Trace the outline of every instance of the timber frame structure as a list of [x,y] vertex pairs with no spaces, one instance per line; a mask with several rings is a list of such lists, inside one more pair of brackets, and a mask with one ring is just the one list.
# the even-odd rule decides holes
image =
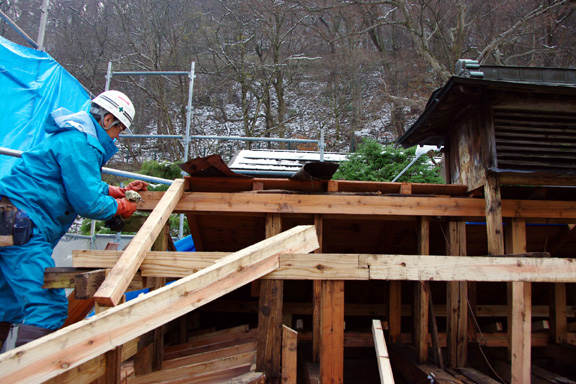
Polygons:
[[[187,370],[188,381],[180,381],[166,372],[179,371],[166,356],[198,337],[199,328],[231,329],[249,323],[241,334],[252,335],[253,351],[228,370],[236,375],[263,372],[269,382],[296,382],[296,350],[301,354],[297,370],[310,382],[335,383],[361,381],[356,370],[345,370],[346,352],[380,346],[378,362],[389,361],[381,356],[384,330],[396,382],[416,383],[433,373],[438,379],[449,377],[454,382],[491,382],[478,354],[509,348],[511,359],[506,366],[506,353],[490,365],[510,382],[527,383],[536,371],[541,383],[544,369],[531,363],[530,352],[556,357],[560,363],[574,366],[576,335],[569,320],[574,318],[574,304],[566,299],[576,278],[576,263],[572,260],[576,201],[567,200],[502,199],[500,212],[505,225],[507,256],[489,256],[486,225],[486,200],[467,191],[467,186],[367,182],[189,177],[175,182],[167,192],[144,192],[139,210],[152,212],[125,251],[78,251],[74,254],[75,278],[63,277],[64,272],[47,273],[47,286],[72,286],[86,292],[80,303],[96,304],[100,313],[0,356],[0,379],[4,382],[121,382],[123,362],[133,360],[141,375],[126,379],[132,383],[159,382],[157,372],[169,382],[221,382],[200,380]],[[186,213],[197,248],[197,253],[167,252],[171,247],[163,229],[171,212]],[[122,294],[131,284],[162,288],[120,305]],[[103,284],[94,284],[91,275],[100,271],[109,270]],[[547,319],[550,328],[536,333],[531,328]],[[234,382],[262,382],[262,375],[250,381],[245,377]],[[163,287],[166,278],[180,278],[173,283]],[[512,297],[506,300],[506,283],[510,286]]]

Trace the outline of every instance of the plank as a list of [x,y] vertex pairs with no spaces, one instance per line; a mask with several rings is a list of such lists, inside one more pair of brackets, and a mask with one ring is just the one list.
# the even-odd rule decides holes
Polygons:
[[238,366],[249,367],[243,373],[248,372],[251,365],[255,360],[255,352],[249,352],[215,360],[168,369],[164,369],[149,374],[136,377],[132,377],[128,378],[127,384],[152,384],[168,382],[177,382],[184,379],[191,381],[196,378],[208,374],[213,374],[219,371],[224,371]]
[[126,342],[181,316],[254,280],[278,267],[278,258],[281,253],[311,252],[318,247],[316,232],[314,226],[299,226],[227,256],[212,266],[141,297],[109,310],[8,352],[0,355],[0,381],[15,383],[32,383],[44,381],[75,367]]
[[393,384],[395,383],[389,356],[386,344],[382,327],[381,321],[375,318],[372,322],[372,331],[374,339],[374,343],[376,351],[377,361],[379,370],[380,380],[381,384]]
[[289,254],[281,256],[280,267],[274,273],[267,275],[265,279],[277,278],[285,280],[293,278],[297,280],[368,280],[370,276],[369,269],[359,265],[359,257],[355,254],[324,254],[318,253],[311,255],[303,255]]
[[106,355],[103,354],[78,366],[73,369],[68,371],[45,382],[44,384],[88,384],[102,376],[105,371],[106,363]]
[[[224,252],[172,252],[146,251],[144,259],[140,267],[141,274],[145,277],[184,277],[210,266],[223,257],[231,254]],[[122,255],[122,251],[81,250],[72,250],[73,261],[73,266],[81,265],[87,268],[112,268]]]
[[[262,278],[267,279],[298,280],[308,279],[319,280],[360,280],[377,279],[381,280],[440,281],[486,281],[576,282],[576,266],[573,259],[547,257],[548,254],[539,252],[492,256],[476,256],[472,257],[460,256],[374,254],[287,254],[279,256],[282,267]],[[226,253],[212,253],[148,252],[142,267],[147,276],[184,277],[189,275],[191,270],[198,271],[212,265]],[[109,253],[117,251],[74,251],[74,264],[104,269],[116,260],[119,254]],[[170,264],[171,260],[178,264],[169,271],[163,266]],[[483,314],[479,312],[481,316],[487,316],[488,311]],[[573,311],[569,310],[569,314],[573,317]],[[156,269],[157,264],[163,265]],[[547,315],[547,310],[541,314]]]
[[226,335],[222,335],[212,338],[201,340],[193,345],[187,343],[181,348],[176,349],[170,348],[165,350],[164,358],[168,360],[171,359],[189,356],[197,354],[209,352],[235,345],[256,341],[257,339],[257,329],[255,328],[245,332]]
[[[175,207],[174,212],[185,213],[208,214],[229,212],[234,213],[302,213],[306,214],[386,216],[428,216],[451,217],[485,217],[486,205],[482,199],[464,197],[396,196],[379,196],[328,194],[310,195],[280,194],[186,192]],[[548,201],[544,204],[536,200],[527,200],[503,199],[502,204],[502,217],[513,217],[553,219],[576,219],[576,201]],[[145,201],[138,206],[140,211],[152,211],[162,195],[158,192],[146,192]]]
[[[395,196],[377,196],[334,194],[303,195],[293,194],[226,193],[193,192],[184,194],[175,208],[175,212],[193,213],[208,212],[286,213],[330,214],[371,215],[459,216],[484,216],[484,204],[482,200],[467,198],[429,197],[415,196],[410,198]],[[138,208],[144,210],[152,210],[156,204],[153,194]]]
[[200,363],[219,359],[250,352],[256,352],[256,341],[250,341],[239,344],[221,348],[206,352],[196,354],[188,356],[165,360],[164,359],[162,369],[170,369],[182,366]]
[[145,256],[145,252],[150,248],[169,218],[174,208],[180,199],[184,191],[185,183],[183,179],[176,179],[171,185],[144,224],[129,244],[121,257],[112,269],[99,289],[94,296],[97,303],[103,306],[114,306],[118,304]]
[[537,282],[576,282],[576,266],[573,259],[547,258],[536,258],[507,256],[497,257],[435,256],[402,255],[361,255],[361,264],[369,265],[370,279],[393,280],[405,280],[416,281],[420,280],[453,281],[499,281],[503,282],[512,281]]
[[249,332],[250,329],[248,324],[241,325],[230,328],[222,329],[217,331],[213,330],[201,330],[199,334],[194,334],[186,341],[177,345],[168,346],[164,349],[166,353],[174,352],[193,347],[221,342],[234,337],[238,334]]
[[236,377],[233,379],[221,382],[219,384],[266,384],[266,376],[261,372],[250,372],[243,375]]
[[282,330],[282,357],[281,382],[287,384],[297,384],[297,343],[298,333],[287,326],[283,325]]

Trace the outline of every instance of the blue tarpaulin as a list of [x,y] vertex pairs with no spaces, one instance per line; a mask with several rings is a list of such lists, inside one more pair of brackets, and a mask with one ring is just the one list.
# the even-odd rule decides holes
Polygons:
[[[72,111],[88,110],[90,98],[88,93],[79,82],[47,53],[18,45],[0,36],[0,98],[1,102],[0,125],[0,147],[27,152],[45,137],[43,126],[50,112],[58,108],[63,107]],[[0,177],[7,173],[20,159],[0,154]]]

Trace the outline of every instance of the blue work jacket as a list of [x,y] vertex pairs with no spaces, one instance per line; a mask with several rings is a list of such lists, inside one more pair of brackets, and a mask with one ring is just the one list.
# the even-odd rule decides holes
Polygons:
[[72,113],[62,108],[55,111],[49,116],[45,125],[46,136],[44,140],[31,150],[22,154],[22,161],[12,168],[10,173],[0,179],[0,195],[7,196],[16,207],[25,211],[38,229],[54,247],[71,226],[77,215],[98,220],[108,220],[116,213],[117,205],[116,200],[108,195],[108,186],[101,178],[101,169],[118,150],[114,142],[92,116],[85,112]]

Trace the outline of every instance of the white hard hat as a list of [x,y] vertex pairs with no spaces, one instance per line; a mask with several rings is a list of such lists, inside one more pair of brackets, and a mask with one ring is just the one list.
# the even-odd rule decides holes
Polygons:
[[92,103],[97,105],[113,115],[115,117],[128,129],[129,129],[135,114],[135,109],[130,99],[122,92],[113,90],[109,90],[102,93],[93,99]]

